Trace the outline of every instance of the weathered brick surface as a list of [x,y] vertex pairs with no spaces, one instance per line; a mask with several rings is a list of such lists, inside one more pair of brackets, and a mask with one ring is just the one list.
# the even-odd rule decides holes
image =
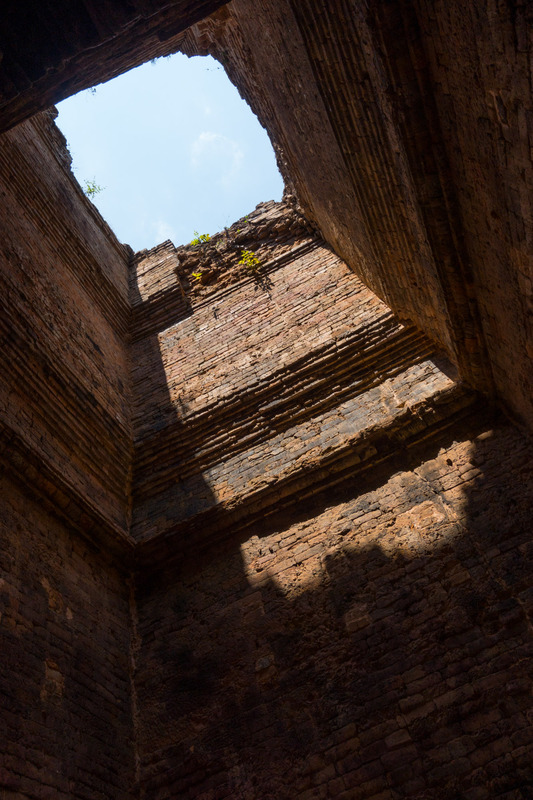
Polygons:
[[[399,320],[330,250],[290,205],[266,203],[204,246],[175,248],[170,241],[132,257],[128,275],[127,254],[73,182],[61,138],[45,115],[4,136],[0,164],[2,198],[0,258],[6,281],[2,312],[0,571],[0,795],[8,800],[23,798],[184,798],[249,800],[287,798],[516,800],[531,797],[531,590],[529,586],[532,445],[467,387],[424,335]],[[243,248],[256,252],[262,264],[252,273],[239,263]]]
[[[316,0],[294,3],[289,0],[235,0],[230,6],[190,29],[181,47],[187,54],[209,52],[219,58],[270,134],[281,154],[280,166],[308,217],[315,220],[324,237],[351,267],[400,317],[410,319],[445,347],[464,368],[463,372],[483,386],[486,376],[472,324],[469,303],[460,277],[451,283],[426,227],[425,203],[433,203],[433,197],[418,197],[396,113],[397,98],[393,97],[387,74],[386,52],[381,52],[376,17],[380,3],[330,2],[327,8]],[[468,359],[464,359],[465,328],[469,328],[473,344]],[[433,176],[432,193],[439,193],[439,174]],[[422,166],[432,169],[430,151]],[[256,25],[268,33],[257,40]],[[416,125],[423,127],[425,121],[418,116]]]
[[127,253],[83,194],[68,169],[68,157],[63,138],[48,115],[43,115],[1,137],[0,164],[0,190],[3,202],[0,217],[0,256],[3,285],[0,316],[1,353],[0,386],[0,419],[2,447],[31,450],[60,485],[83,500],[112,525],[125,528],[127,517],[127,488],[131,441],[127,385],[128,367],[125,343],[128,327]]
[[130,580],[127,557],[131,441],[126,342],[129,317],[126,252],[82,193],[68,169],[68,152],[49,115],[43,115],[0,137],[0,265],[2,271],[0,381],[0,794],[5,800],[129,798],[134,781],[133,722],[130,676]]
[[533,85],[533,9],[530,3],[486,3],[465,5],[459,2],[421,2],[415,3],[425,44],[432,87],[460,211],[465,239],[471,263],[484,334],[496,386],[510,408],[531,424],[533,333],[533,208],[533,118],[530,92]]
[[393,474],[373,488],[350,482],[288,512],[256,525],[218,547],[196,553],[152,576],[140,575],[138,588],[140,649],[136,680],[140,701],[140,746],[143,796],[153,798],[362,798],[528,798],[533,784],[531,761],[531,592],[529,588],[531,476],[531,449],[514,429],[505,426],[449,445]]
[[[294,212],[282,204],[270,204],[252,215],[249,223],[263,267],[254,278],[224,253],[215,280],[213,266],[207,262],[203,273],[215,282],[198,291],[187,270],[201,269],[190,262],[191,252],[161,246],[139,256],[132,278],[136,294],[135,327],[147,333],[132,344],[135,458],[133,533],[137,539],[153,538],[185,520],[216,505],[228,508],[246,503],[273,488],[275,503],[284,485],[316,471],[326,455],[331,463],[353,453],[358,443],[372,431],[385,429],[400,420],[435,395],[455,391],[454,381],[437,368],[433,346],[414,329],[403,327],[380,300],[317,238],[287,241],[284,248],[278,236],[285,220],[291,221]],[[159,334],[152,328],[159,321]],[[151,312],[157,302],[157,316]]]
[[[259,209],[261,224],[254,228],[265,264],[256,280],[237,271],[231,249],[218,260],[216,246],[175,250],[170,242],[138,255],[132,274],[137,331],[133,348],[135,470],[133,524],[141,567],[137,577],[138,642],[136,675],[141,796],[153,798],[286,798],[501,797],[521,792],[533,779],[522,739],[529,740],[531,648],[526,559],[530,555],[528,511],[532,497],[530,446],[512,427],[483,433],[483,406],[454,382],[426,339],[400,323],[319,240],[302,250],[289,241],[269,269],[268,238],[259,234],[275,217],[291,216],[291,209],[273,204]],[[198,287],[190,277],[195,269],[206,270],[209,282]],[[460,419],[481,434],[465,438]]]
[[345,261],[403,319],[409,319],[446,348],[464,378],[486,393],[496,390],[502,400],[532,428],[532,370],[531,177],[532,15],[530,2],[482,0],[466,5],[458,0],[405,1],[395,0],[236,0],[226,5],[217,0],[162,2],[158,0],[88,0],[56,2],[53,14],[37,0],[8,0],[0,25],[0,131],[78,89],[109,78],[148,59],[180,49],[190,54],[212,52],[219,58],[272,136],[282,171],[306,213]]
[[128,799],[134,781],[132,741],[133,732],[129,673],[130,643],[129,578],[106,556],[82,540],[70,524],[45,511],[30,489],[24,490],[9,480],[2,464],[0,523],[0,797],[10,800],[34,798],[92,800],[99,798]]
[[315,0],[236,0],[187,32],[180,48],[187,53],[210,53],[218,57],[269,132],[279,153],[279,165],[309,218],[314,219],[326,239],[364,281],[402,317],[412,321],[448,349],[466,380],[486,392],[493,386],[507,405],[531,427],[533,417],[531,376],[532,230],[531,89],[532,20],[530,3],[397,2],[332,0],[326,4]]
[[2,52],[0,67],[0,131],[6,130],[34,114],[83,89],[105,81],[152,58],[175,52],[180,32],[221,5],[225,0],[176,0],[170,3],[165,0],[85,0],[71,4],[70,0],[56,0],[52,10],[38,0],[5,0],[4,13],[0,21],[0,44]]

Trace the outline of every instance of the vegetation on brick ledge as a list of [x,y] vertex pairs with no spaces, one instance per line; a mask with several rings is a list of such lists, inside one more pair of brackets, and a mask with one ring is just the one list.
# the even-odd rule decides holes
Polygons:
[[209,233],[200,234],[196,231],[194,231],[195,238],[191,239],[190,245],[194,246],[198,245],[203,244],[209,241],[211,237]]
[[288,244],[303,239],[307,240],[311,234],[299,215],[288,204],[262,203],[250,214],[213,235],[196,233],[193,241],[179,246],[176,250],[178,261],[176,271],[186,290],[193,296],[203,296],[207,289],[219,290],[245,278],[250,278],[262,289],[269,292],[272,286],[267,264],[286,250]]
[[260,265],[260,260],[252,251],[243,249],[241,253],[241,257],[239,261],[238,260],[238,265],[245,266],[249,270],[253,272],[257,270]]
[[84,183],[83,190],[85,194],[91,201],[93,197],[103,191],[104,187],[97,184],[94,179],[92,181],[86,180]]

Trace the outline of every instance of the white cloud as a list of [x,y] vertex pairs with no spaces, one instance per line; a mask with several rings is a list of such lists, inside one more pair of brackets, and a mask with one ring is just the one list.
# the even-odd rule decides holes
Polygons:
[[152,224],[155,231],[156,239],[157,243],[170,239],[173,241],[176,239],[175,232],[171,225],[161,219],[156,222]]
[[209,131],[204,131],[196,138],[191,147],[191,157],[190,162],[193,169],[207,171],[213,176],[218,175],[219,182],[226,185],[234,179],[242,168],[244,160],[244,152],[236,141],[217,133]]

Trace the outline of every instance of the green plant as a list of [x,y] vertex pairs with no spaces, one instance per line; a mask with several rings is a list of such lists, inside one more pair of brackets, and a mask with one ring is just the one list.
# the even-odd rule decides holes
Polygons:
[[103,191],[104,187],[97,184],[94,179],[91,181],[86,180],[84,183],[83,190],[86,196],[92,199],[96,195]]
[[249,270],[253,272],[259,267],[261,263],[259,259],[252,251],[248,250],[241,250],[241,257],[237,265],[245,266]]
[[195,237],[191,240],[190,245],[196,246],[205,243],[209,241],[211,237],[208,233],[204,234],[200,234],[196,231],[194,231]]
[[192,277],[197,281],[202,282],[202,272],[192,272]]

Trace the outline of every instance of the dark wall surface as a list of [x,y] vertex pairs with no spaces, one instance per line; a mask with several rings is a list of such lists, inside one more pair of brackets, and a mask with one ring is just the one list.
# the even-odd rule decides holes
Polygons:
[[130,678],[130,588],[127,556],[131,446],[126,337],[128,328],[127,253],[86,198],[69,171],[69,159],[63,139],[49,114],[43,114],[0,137],[0,265],[2,276],[0,323],[0,630],[0,795],[4,798],[127,798],[134,783],[133,730]]
[[172,52],[176,35],[223,4],[224,0],[90,0],[57,0],[53,3],[44,3],[39,0],[7,0],[3,4],[0,26],[0,132],[10,128],[32,115],[77,92],[107,80],[150,59]]
[[128,575],[81,537],[70,521],[48,511],[29,486],[13,483],[3,471],[1,479],[0,550],[0,796],[6,800],[44,798],[59,800],[106,798],[125,800],[130,797],[134,781],[133,732],[130,678],[130,620]]
[[[141,797],[150,799],[363,798],[525,798],[533,778],[529,760],[531,699],[528,673],[532,655],[528,562],[530,558],[531,444],[512,427],[501,422],[491,431],[487,406],[455,381],[450,366],[417,331],[403,326],[321,241],[294,225],[295,213],[284,204],[265,204],[208,244],[176,248],[169,242],[139,254],[131,272],[138,322],[145,331],[133,346],[136,425],[133,532],[138,542],[136,686]],[[254,277],[237,263],[242,247],[255,247],[260,261]],[[289,230],[292,234],[281,248],[278,240]]]
[[532,599],[529,581],[530,562],[531,450],[514,429],[505,426],[443,445],[369,483],[357,479],[298,505],[296,510],[255,524],[218,547],[191,553],[180,562],[150,576],[139,574],[138,589],[140,649],[136,681],[140,702],[141,797],[150,798],[236,799],[327,798],[391,800],[399,797],[469,800],[530,798],[533,785],[530,674],[533,649],[529,631]]

